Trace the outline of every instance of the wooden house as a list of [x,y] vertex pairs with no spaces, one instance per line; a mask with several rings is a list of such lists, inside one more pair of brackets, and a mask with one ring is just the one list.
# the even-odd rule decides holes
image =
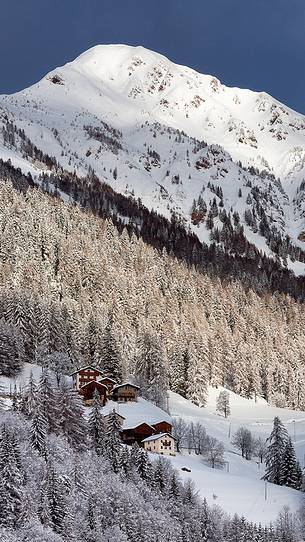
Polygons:
[[138,397],[139,387],[131,383],[127,382],[119,385],[114,386],[112,392],[112,398],[114,401],[123,402],[137,402]]
[[81,368],[71,374],[73,381],[74,387],[78,392],[82,387],[82,386],[91,381],[95,381],[100,377],[101,377],[103,373],[98,369],[94,367],[90,366],[86,366],[86,367]]
[[172,432],[172,424],[169,422],[164,420],[153,424],[152,425],[156,431],[156,433],[166,433],[171,434]]
[[176,449],[175,438],[171,434],[167,433],[157,433],[159,434],[154,434],[143,439],[142,444],[147,452],[157,453],[161,455],[165,455],[176,456]]
[[155,429],[150,425],[145,422],[131,428],[122,429],[121,434],[121,438],[124,444],[133,445],[136,441],[140,446],[143,446],[142,442],[146,438],[154,434],[155,434]]
[[114,387],[115,386],[117,385],[117,382],[111,378],[107,376],[103,376],[102,378],[98,378],[98,382],[99,382],[106,386],[108,391],[108,394],[111,394]]
[[88,382],[84,384],[83,384],[79,391],[79,392],[83,397],[83,399],[86,405],[91,405],[92,403],[94,392],[97,390],[99,394],[102,406],[104,406],[106,402],[107,398],[107,388],[105,385],[93,380],[92,380]]

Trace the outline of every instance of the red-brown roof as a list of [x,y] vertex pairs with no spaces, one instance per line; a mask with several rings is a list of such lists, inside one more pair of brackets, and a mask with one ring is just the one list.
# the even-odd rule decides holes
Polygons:
[[95,367],[91,366],[85,366],[83,367],[82,367],[78,369],[72,373],[71,374],[70,376],[74,376],[73,375],[78,373],[83,370],[89,369],[99,372],[101,375],[103,372],[103,371]]
[[102,384],[99,382],[92,380],[82,385],[80,389],[82,389],[87,386],[90,385],[94,385],[96,386],[105,388],[107,391],[107,387],[103,384]]

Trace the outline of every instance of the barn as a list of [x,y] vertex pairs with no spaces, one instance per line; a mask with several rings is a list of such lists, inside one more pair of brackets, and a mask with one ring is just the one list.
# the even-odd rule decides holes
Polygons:
[[111,378],[107,376],[105,376],[101,378],[98,378],[98,382],[99,382],[107,387],[108,393],[109,394],[111,394],[114,387],[115,385],[116,387],[117,382]]
[[153,424],[152,425],[156,431],[156,433],[166,433],[171,434],[172,432],[172,424],[169,422],[164,420]]
[[107,398],[107,387],[99,382],[92,380],[82,385],[82,386],[79,391],[79,392],[83,397],[84,402],[88,406],[92,404],[92,402],[95,391],[98,391],[101,403],[104,406],[106,402]]
[[103,372],[95,367],[90,366],[86,366],[79,369],[75,371],[71,374],[73,381],[74,387],[78,392],[82,387],[82,386],[91,381],[95,381],[100,377],[102,376]]
[[121,402],[137,402],[138,398],[139,387],[129,382],[127,382],[122,384],[114,386],[112,392],[112,398],[114,401]]
[[121,438],[124,443],[130,445],[137,443],[141,446],[143,446],[142,442],[145,438],[150,436],[154,434],[155,430],[152,426],[145,422],[144,422],[134,427],[123,428],[121,432]]

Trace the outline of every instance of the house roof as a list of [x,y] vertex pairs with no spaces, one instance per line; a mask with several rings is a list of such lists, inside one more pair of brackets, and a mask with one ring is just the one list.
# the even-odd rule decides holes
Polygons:
[[158,440],[161,438],[166,437],[164,436],[172,438],[173,440],[177,440],[171,434],[167,433],[159,433],[148,437],[142,440],[144,441],[141,442],[148,442]]
[[82,389],[89,385],[97,385],[106,389],[107,391],[107,387],[103,384],[102,384],[99,382],[92,380],[82,385],[80,389]]
[[[172,424],[170,416],[165,412],[153,404],[140,397],[139,397],[137,402],[118,403],[109,399],[106,404],[102,409],[103,414],[105,415],[109,413],[114,409],[120,414],[124,416],[125,418],[123,425],[123,429],[133,428],[145,422],[152,426],[157,423],[165,420]],[[155,430],[155,433],[164,432],[164,429]]]
[[145,421],[143,421],[141,422],[131,426],[130,424],[128,427],[123,427],[123,431],[126,430],[130,430],[135,429],[143,425],[144,425],[151,428],[153,432],[154,431],[155,433],[155,428],[150,424]]
[[114,386],[113,391],[114,391],[120,388],[127,386],[129,386],[139,390],[140,388],[140,387],[129,382],[127,382]]
[[95,367],[91,366],[86,366],[79,368],[75,371],[73,373],[72,372],[70,376],[74,376],[73,375],[78,373],[83,370],[87,369],[91,369],[96,371],[102,374],[104,372],[99,369]]
[[170,421],[166,420],[162,420],[158,421],[152,424],[153,426],[158,425],[164,423],[168,424],[168,425],[172,426],[172,423]]
[[103,376],[103,377],[99,379],[99,383],[100,382],[103,380],[108,380],[116,384],[116,381],[113,379],[107,376]]

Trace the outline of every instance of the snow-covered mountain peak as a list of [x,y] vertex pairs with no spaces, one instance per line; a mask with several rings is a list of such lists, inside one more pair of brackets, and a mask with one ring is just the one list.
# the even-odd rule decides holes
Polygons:
[[[211,242],[211,226],[221,231],[224,218],[222,210],[231,215],[237,213],[249,241],[268,254],[281,253],[282,240],[288,235],[292,244],[305,249],[305,202],[304,189],[305,169],[305,117],[293,111],[264,92],[226,87],[215,77],[201,74],[190,68],[175,64],[162,55],[143,48],[123,45],[99,45],[87,51],[71,62],[50,72],[38,83],[18,93],[0,97],[0,117],[4,126],[1,156],[19,160],[27,158],[21,138],[25,136],[43,152],[55,157],[64,168],[85,175],[92,168],[101,180],[108,182],[119,192],[141,198],[144,204],[169,217],[174,213],[193,229],[202,240]],[[10,135],[10,124],[23,131],[17,136]],[[296,272],[304,269],[288,259],[288,263]],[[292,260],[303,257],[288,249]],[[215,199],[212,221],[206,221]],[[218,233],[212,235],[214,241],[218,242]],[[44,166],[36,162],[34,166],[40,169]]]

